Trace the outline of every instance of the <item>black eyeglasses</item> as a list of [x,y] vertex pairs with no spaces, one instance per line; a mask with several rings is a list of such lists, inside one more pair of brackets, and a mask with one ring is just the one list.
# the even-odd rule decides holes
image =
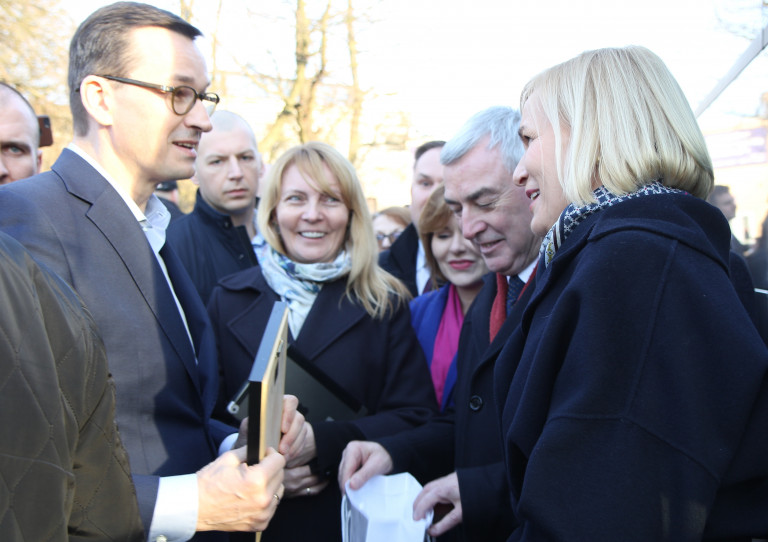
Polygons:
[[394,243],[395,240],[399,237],[402,232],[397,230],[388,234],[380,233],[376,233],[376,239],[380,244],[384,239],[388,239],[390,244]]
[[175,114],[182,116],[188,113],[194,106],[198,99],[202,101],[209,115],[212,114],[220,100],[217,94],[208,92],[204,93],[198,93],[194,88],[184,85],[175,87],[149,83],[127,78],[105,75],[100,75],[99,77],[121,83],[152,89],[160,91],[164,93],[171,93],[172,108]]

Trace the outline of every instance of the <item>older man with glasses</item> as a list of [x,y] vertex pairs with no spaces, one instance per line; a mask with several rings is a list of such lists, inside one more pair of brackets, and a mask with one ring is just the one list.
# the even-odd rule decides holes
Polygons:
[[[117,392],[117,421],[129,458],[142,518],[149,540],[187,540],[198,531],[252,531],[264,529],[282,497],[283,455],[270,452],[259,465],[246,466],[244,448],[217,455],[233,429],[210,419],[218,391],[216,348],[205,309],[179,259],[164,240],[170,214],[154,194],[157,183],[192,177],[200,136],[211,129],[210,113],[220,98],[206,89],[209,83],[203,57],[194,42],[201,32],[175,15],[145,4],[121,2],[99,9],[81,24],[71,42],[69,72],[70,102],[74,123],[74,142],[64,150],[50,171],[0,189],[0,229],[17,238],[40,260],[73,286],[90,310],[103,337]],[[296,399],[286,399],[281,451],[290,459],[290,443],[306,434],[302,416],[295,413]]]

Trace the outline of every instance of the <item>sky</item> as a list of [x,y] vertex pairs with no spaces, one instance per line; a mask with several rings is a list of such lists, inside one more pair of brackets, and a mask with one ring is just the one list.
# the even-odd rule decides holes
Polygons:
[[[367,195],[376,198],[378,208],[409,203],[413,149],[422,142],[433,139],[449,139],[472,114],[493,105],[519,106],[520,91],[528,80],[541,71],[590,49],[642,44],[660,56],[677,79],[694,110],[724,76],[762,28],[768,24],[768,0],[411,0],[353,0],[357,15],[363,19],[356,24],[361,86],[368,91],[363,114],[376,119],[404,111],[410,122],[410,146],[406,151],[367,158],[359,172]],[[262,73],[290,76],[294,69],[295,36],[292,17],[295,0],[224,0],[217,55],[218,68],[226,69],[233,56]],[[717,166],[718,154],[728,159],[740,154],[750,133],[735,139],[729,135],[757,112],[762,94],[768,91],[768,50],[764,51],[698,120]],[[257,134],[273,121],[282,106],[250,91],[223,93],[220,108],[234,111],[249,119]],[[768,185],[758,195],[746,190],[763,181],[759,178],[737,181],[727,171],[728,181],[745,204],[739,207],[755,225],[762,220]],[[194,0],[194,23],[207,37],[215,32],[217,0]],[[348,66],[345,40],[336,38],[330,52],[329,78],[345,82]],[[59,0],[75,26],[96,9],[112,0]],[[178,12],[179,0],[145,0],[161,8]],[[311,15],[324,7],[325,0],[305,0]],[[211,67],[211,41],[206,38],[199,44]],[[759,148],[758,158],[764,161],[765,153]],[[337,4],[346,5],[346,0],[333,0]]]
[[[718,18],[746,27],[753,37],[768,21],[768,7],[762,7],[762,0],[559,0],[522,1],[518,0],[381,0],[357,0],[356,5],[371,4],[365,15],[371,22],[359,25],[361,77],[364,87],[380,98],[371,101],[371,108],[407,110],[417,131],[425,137],[448,138],[472,113],[496,104],[517,105],[523,84],[541,70],[593,48],[634,44],[649,47],[669,65],[694,109],[747,47],[750,40],[730,32]],[[250,59],[256,67],[269,71],[274,63],[291,64],[293,35],[283,18],[267,22],[266,15],[285,15],[292,2],[281,0],[249,1],[225,0],[223,12],[231,17],[223,26],[232,42],[225,45]],[[765,50],[734,86],[702,116],[702,121],[724,113],[755,114],[760,94],[768,89],[768,55]],[[96,0],[61,0],[76,24],[106,1]],[[150,0],[150,4],[176,11],[178,0]],[[194,7],[202,13],[218,4],[212,0],[198,0]],[[204,13],[197,25],[206,33],[206,23],[214,18]],[[309,11],[323,4],[320,0],[307,0]],[[244,5],[263,16],[249,16]]]

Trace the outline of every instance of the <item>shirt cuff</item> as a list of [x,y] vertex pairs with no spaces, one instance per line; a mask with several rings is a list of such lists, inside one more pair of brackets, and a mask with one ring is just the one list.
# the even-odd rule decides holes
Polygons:
[[196,474],[160,477],[158,492],[148,538],[149,542],[185,542],[194,536],[197,524],[198,506],[198,487]]
[[218,452],[219,455],[231,450],[235,443],[238,437],[238,433],[233,433],[224,438],[219,447]]

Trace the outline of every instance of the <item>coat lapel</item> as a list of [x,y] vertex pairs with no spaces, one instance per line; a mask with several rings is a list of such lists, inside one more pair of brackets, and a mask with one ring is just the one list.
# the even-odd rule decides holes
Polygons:
[[114,188],[95,170],[75,153],[65,150],[53,168],[63,179],[68,191],[74,196],[90,204],[85,214],[113,248],[125,267],[155,318],[190,374],[196,386],[200,386],[194,351],[162,270],[140,226],[128,207]]
[[[235,290],[252,290],[256,293],[253,301],[242,311],[226,322],[227,327],[253,359],[256,356],[264,330],[256,328],[254,322],[267,322],[273,306],[279,298],[267,285],[262,275],[260,267],[254,267],[252,273],[247,273],[247,282],[238,284]],[[245,275],[241,274],[237,277],[242,280]]]
[[[324,284],[303,325],[298,338],[290,336],[290,342],[298,347],[308,360],[313,360],[358,322],[367,315],[363,308],[348,301],[345,295],[346,281],[342,279],[330,283]],[[228,328],[242,345],[254,357],[260,344],[263,329],[254,329],[254,322],[266,322],[274,304],[279,298],[269,287],[263,277],[260,268],[253,268],[253,272],[240,277],[241,281],[236,285],[230,282],[229,286],[237,290],[254,290],[256,294],[252,302],[242,311],[227,322]],[[341,310],[334,312],[333,317],[329,318],[327,307],[338,307],[341,302]]]
[[[523,311],[529,300],[534,289],[534,284],[532,283],[526,287],[517,301],[494,339],[484,352],[479,363],[474,366],[473,374],[477,372],[486,364],[495,360],[502,349],[508,340],[512,332],[520,322]],[[490,317],[490,310],[487,315],[483,313],[484,323],[488,324]],[[478,329],[477,333],[484,332],[487,338],[488,327],[486,326],[482,329]],[[493,295],[495,298],[496,289],[494,287]],[[481,339],[478,336],[476,340]]]

